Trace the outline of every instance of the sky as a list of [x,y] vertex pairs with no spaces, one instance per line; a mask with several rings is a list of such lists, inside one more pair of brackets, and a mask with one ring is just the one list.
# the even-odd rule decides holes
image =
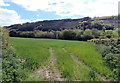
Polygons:
[[46,20],[63,19],[69,19],[67,18],[75,19],[89,16],[90,17],[95,17],[108,16],[117,15],[118,13],[118,1],[120,0],[0,0],[0,26],[6,26],[14,24],[29,22],[33,22]]

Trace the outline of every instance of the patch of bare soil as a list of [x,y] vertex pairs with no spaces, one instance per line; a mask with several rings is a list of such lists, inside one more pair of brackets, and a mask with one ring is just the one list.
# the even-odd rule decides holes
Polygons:
[[37,70],[36,71],[37,74],[41,77],[43,77],[47,79],[47,80],[54,81],[64,81],[64,77],[63,79],[62,76],[57,66],[56,65],[57,59],[55,55],[54,51],[51,47],[50,49],[50,53],[51,57],[50,61],[47,66],[44,66],[40,68]]

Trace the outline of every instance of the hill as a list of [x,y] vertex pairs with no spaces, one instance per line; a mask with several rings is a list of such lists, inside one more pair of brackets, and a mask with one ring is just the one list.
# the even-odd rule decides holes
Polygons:
[[87,21],[91,22],[89,21],[103,21],[103,23],[107,24],[111,24],[115,26],[113,27],[118,27],[117,16],[109,16],[105,17],[96,17],[94,18],[86,17],[78,19],[68,19],[54,20],[47,20],[35,22],[29,23],[29,22],[22,24],[17,24],[9,26],[7,26],[7,28],[12,29],[19,31],[33,31],[37,26],[39,30],[46,31],[53,30],[57,31],[67,29],[77,29],[75,28],[79,27],[79,22]]

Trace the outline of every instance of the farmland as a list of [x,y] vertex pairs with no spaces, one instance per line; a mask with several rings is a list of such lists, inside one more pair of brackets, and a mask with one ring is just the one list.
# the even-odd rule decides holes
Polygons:
[[30,72],[30,74],[28,78],[25,80],[54,80],[59,81],[67,80],[90,81],[98,81],[113,80],[114,78],[114,73],[106,66],[105,65],[100,54],[101,53],[98,53],[94,44],[88,42],[78,41],[63,40],[49,39],[44,39],[26,38],[10,38],[10,41],[13,45],[16,50],[16,55],[19,56],[20,59],[18,60],[24,60],[24,62],[22,64],[24,69],[25,69]]

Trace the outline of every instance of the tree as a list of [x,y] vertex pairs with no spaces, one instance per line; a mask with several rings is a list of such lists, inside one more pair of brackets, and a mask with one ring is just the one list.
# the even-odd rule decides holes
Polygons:
[[88,21],[81,21],[83,22],[79,22],[79,26],[80,24],[79,28],[85,31],[90,25],[91,23]]
[[77,30],[76,33],[76,39],[79,40],[84,40],[83,35],[83,30]]
[[25,32],[20,32],[19,35],[21,37],[33,38],[34,36],[33,32],[31,31],[23,31]]
[[115,27],[111,24],[103,24],[103,25],[106,29],[107,30],[113,30],[114,28]]
[[91,30],[90,29],[86,29],[83,34],[84,35],[84,39],[87,40],[89,40],[93,38],[93,35]]
[[35,26],[34,30],[40,30],[42,27],[42,25],[40,25],[36,27]]
[[43,33],[44,32],[37,30],[35,30],[33,31],[34,37],[39,38],[41,38]]
[[102,24],[104,23],[100,20],[98,21],[92,21],[91,24],[91,28],[96,28],[94,29],[102,30],[103,26]]
[[63,39],[70,40],[71,40],[75,39],[76,35],[76,33],[72,30],[63,30]]
[[112,34],[113,32],[113,36],[114,38],[118,38],[119,36],[119,34],[118,29],[120,28],[115,28],[117,29],[113,30]]
[[92,29],[92,34],[94,37],[95,38],[99,38],[100,36],[100,31],[96,29]]
[[112,30],[106,30],[105,32],[105,36],[108,38],[112,38],[113,36]]
[[120,37],[120,28],[118,28],[118,37]]
[[18,37],[19,35],[18,31],[14,30],[10,30],[10,32],[9,33],[11,37]]

